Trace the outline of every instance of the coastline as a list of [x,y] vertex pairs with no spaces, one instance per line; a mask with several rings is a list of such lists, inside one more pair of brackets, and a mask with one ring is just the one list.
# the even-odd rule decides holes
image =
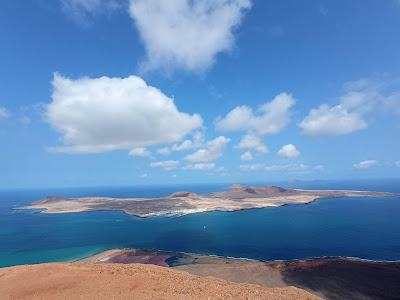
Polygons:
[[[303,259],[287,261],[261,261],[243,258],[236,258],[222,257],[215,255],[205,255],[171,252],[152,249],[110,249],[77,261],[73,263],[110,264],[122,264],[127,265],[138,264],[155,264],[170,269],[174,269],[187,272],[193,275],[204,277],[212,276],[233,282],[253,284],[269,288],[282,288],[293,286],[307,291],[319,297],[326,299],[395,299],[400,293],[400,287],[397,283],[400,279],[400,261],[393,262],[381,261],[373,261],[355,258],[327,257],[323,258]],[[168,266],[160,264],[158,258],[164,258],[170,256],[166,260]]]
[[[70,263],[49,263],[0,268],[0,274],[21,274],[23,275],[12,275],[12,282],[23,279],[30,283],[35,282],[30,277],[39,278],[49,286],[49,292],[58,284],[64,284],[52,281],[54,274],[63,274],[69,278],[74,278],[84,270],[86,275],[81,282],[90,282],[94,276],[101,276],[104,280],[130,281],[133,275],[142,278],[151,270],[162,273],[161,281],[167,280],[166,274],[172,278],[178,274],[182,274],[182,278],[212,278],[212,281],[219,280],[241,285],[250,285],[257,289],[264,288],[283,291],[290,289],[303,290],[316,297],[328,299],[397,299],[400,294],[400,262],[371,261],[354,258],[324,258],[268,262],[242,258],[221,257],[216,255],[203,255],[163,251],[151,249],[108,249]],[[116,278],[113,274],[132,274],[128,277]],[[7,275],[5,275],[0,282],[6,287]],[[49,278],[44,279],[41,274],[48,274]],[[77,275],[71,275],[72,270]]]
[[[11,210],[32,210],[36,214],[56,214],[79,213],[84,212],[115,211],[119,211],[127,215],[136,217],[140,219],[144,219],[154,217],[162,217],[177,218],[193,214],[197,214],[215,212],[236,212],[248,210],[252,210],[272,208],[276,208],[293,205],[308,205],[319,200],[326,199],[342,198],[342,197],[326,197],[317,197],[307,202],[295,203],[284,203],[280,205],[271,206],[271,205],[259,207],[242,208],[232,209],[230,210],[218,208],[216,209],[210,209],[191,211],[178,211],[180,212],[172,211],[168,211],[156,213],[151,213],[147,215],[139,215],[128,212],[122,209],[90,209],[92,210],[85,209],[73,211],[50,211],[46,208],[40,208],[29,206],[19,207],[15,207]],[[396,195],[379,196],[382,197],[400,197],[400,194],[394,194]],[[342,196],[345,198],[355,198],[364,197],[364,196]],[[366,196],[367,197],[376,197],[374,196]]]
[[53,196],[34,202],[27,206],[12,208],[16,210],[21,209],[36,209],[38,214],[64,213],[71,213],[91,211],[121,211],[126,214],[135,216],[140,218],[159,217],[178,217],[193,214],[216,211],[221,211],[230,212],[251,209],[258,209],[272,207],[280,207],[291,204],[308,204],[320,199],[328,198],[351,197],[393,197],[400,196],[398,193],[394,193],[342,190],[315,190],[285,189],[273,186],[258,187],[236,186],[226,192],[215,193],[200,195],[189,192],[176,192],[169,196],[160,198],[118,198],[102,197],[68,198],[57,196]]
[[[333,257],[329,256],[302,258],[301,252],[291,252],[290,248],[281,247],[282,252],[290,255],[269,256],[270,251],[266,248],[260,248],[259,252],[266,255],[255,255],[254,258],[268,259],[260,260],[244,257],[236,257],[207,254],[208,248],[190,248],[170,246],[166,243],[158,243],[157,246],[162,249],[181,249],[206,252],[202,254],[183,252],[171,252],[154,249],[110,249],[98,252],[83,258],[76,259],[72,264],[113,265],[132,267],[140,264],[155,265],[169,269],[184,271],[194,275],[205,277],[211,276],[232,282],[256,284],[263,287],[281,287],[294,286],[308,291],[317,296],[327,299],[394,299],[400,292],[394,280],[400,282],[400,261],[376,260],[354,257]],[[262,209],[270,207],[287,206],[294,204],[309,204],[320,199],[344,197],[369,196],[381,197],[386,196],[399,196],[393,193],[380,193],[353,191],[341,191],[337,194],[332,195],[332,191],[312,191],[320,194],[308,195],[309,201],[302,201],[304,195],[297,195],[297,201],[286,202],[277,200],[276,196],[261,198],[250,197],[244,198],[222,195],[211,197],[207,194],[208,199],[215,201],[232,201],[236,204],[253,204],[261,199],[265,201],[275,201],[273,205],[258,207],[241,207],[230,210],[219,206],[211,210],[203,211],[235,211],[251,209]],[[132,200],[132,204],[142,201],[160,201],[167,202],[171,200],[178,204],[193,200],[198,200],[199,195],[191,196],[183,196],[174,194],[169,198],[141,199]],[[314,254],[321,255],[328,253],[348,254],[366,254],[362,251],[344,252],[312,251],[305,254],[310,256]],[[41,204],[60,204],[59,199],[56,197],[35,202]],[[244,251],[216,252],[221,254],[254,255],[245,249]],[[95,202],[91,204],[107,204],[111,201],[125,201],[120,199],[110,198],[100,198],[105,203]],[[383,197],[369,202],[384,209]],[[394,254],[389,256],[366,255],[366,257],[393,258],[398,259],[398,255]],[[344,209],[348,199],[340,199],[339,211]],[[171,214],[177,211],[169,211],[167,216],[172,217],[184,215],[181,208],[179,214]],[[268,238],[261,240],[268,246],[274,236],[264,235]],[[62,204],[71,202],[72,208],[76,199],[61,200]],[[357,212],[363,204],[365,199],[356,202]],[[133,215],[122,209],[112,209],[112,211],[120,211],[128,215]],[[237,216],[252,217],[253,213],[244,213]],[[87,207],[84,211],[97,211],[106,209],[95,209]],[[288,258],[291,260],[268,260],[275,258]],[[390,201],[398,203],[398,198],[393,197]],[[251,248],[252,243],[243,243],[243,248],[247,245]],[[58,212],[39,211],[37,213],[56,213]],[[201,225],[197,230],[203,232],[203,222]],[[208,229],[212,229],[211,224],[205,223]],[[166,220],[155,220],[155,224],[162,221],[171,222]],[[142,243],[146,247],[152,243]],[[285,197],[285,200],[295,198]],[[318,233],[325,236],[325,232]],[[66,217],[67,220],[75,218]],[[70,211],[61,211],[67,213]]]
[[398,260],[378,260],[349,256],[320,256],[304,258],[300,258],[285,260],[280,259],[274,260],[264,260],[242,257],[237,257],[227,256],[212,254],[205,254],[179,251],[179,252],[172,251],[154,248],[110,248],[112,249],[103,250],[93,254],[72,260],[66,261],[72,263],[84,261],[89,262],[88,260],[97,260],[98,257],[107,257],[108,255],[117,254],[122,251],[142,250],[144,251],[155,252],[176,253],[184,255],[192,255],[202,257],[207,257],[219,259],[223,259],[237,261],[259,262],[266,263],[294,262],[312,260],[337,259],[349,260],[356,261],[364,262],[381,263],[400,263],[400,259]]

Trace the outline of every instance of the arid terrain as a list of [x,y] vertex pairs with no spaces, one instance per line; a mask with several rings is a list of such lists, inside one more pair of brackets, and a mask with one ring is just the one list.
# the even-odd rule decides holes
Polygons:
[[96,299],[101,300],[118,299],[267,299],[274,299],[311,300],[320,298],[305,291],[294,287],[280,288],[269,288],[248,284],[234,283],[212,277],[204,278],[181,271],[153,265],[133,264],[128,265],[114,264],[53,263],[49,264],[18,266],[0,269],[0,291],[2,300],[15,299],[27,300],[38,299],[42,300],[71,299]]
[[358,191],[320,190],[310,190],[288,189],[273,186],[257,187],[251,187],[239,185],[232,185],[230,191],[200,195],[189,192],[177,192],[167,197],[159,198],[119,198],[97,197],[75,198],[67,198],[59,196],[52,196],[17,209],[42,209],[41,213],[66,213],[88,211],[111,210],[119,210],[129,214],[144,218],[153,216],[170,215],[176,216],[211,211],[234,211],[246,209],[273,207],[282,206],[288,204],[306,204],[321,198],[346,197],[356,197],[363,196],[374,197],[399,196],[399,194],[378,192]]
[[376,262],[342,258],[330,258],[280,262],[266,262],[234,259],[143,249],[111,249],[72,263],[54,263],[8,267],[0,269],[0,299],[38,299],[42,300],[59,299],[266,299],[381,299],[399,299],[400,291],[400,262]]
[[140,249],[112,249],[86,258],[77,262],[86,263],[106,264],[110,263],[129,264],[135,263],[148,264],[154,264],[188,272],[188,273],[204,277],[210,276],[227,280],[231,282],[254,284],[268,288],[283,288],[293,286],[300,288],[325,299],[399,299],[400,293],[400,262],[377,262],[344,258],[330,258],[280,262],[266,262],[214,257],[199,255]]

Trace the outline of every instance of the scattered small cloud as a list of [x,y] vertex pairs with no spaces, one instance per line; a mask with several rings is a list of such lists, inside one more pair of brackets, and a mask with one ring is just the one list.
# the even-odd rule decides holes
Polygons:
[[159,69],[169,72],[179,69],[195,72],[202,72],[208,69],[215,62],[217,53],[229,51],[234,47],[234,31],[241,23],[245,12],[251,7],[251,0],[214,1],[204,0],[193,1],[189,0],[171,1],[147,0],[130,0],[130,15],[134,21],[146,49],[147,59],[142,65],[143,72]]
[[201,128],[203,124],[202,118],[198,114],[191,115],[179,112],[172,99],[166,96],[159,90],[146,84],[144,80],[139,77],[133,76],[126,78],[115,78],[103,77],[94,79],[86,77],[74,80],[55,73],[53,83],[54,90],[52,96],[53,102],[47,105],[46,120],[54,129],[62,135],[63,146],[49,148],[48,151],[71,154],[106,152],[121,149],[129,149],[157,145],[179,141],[188,134],[197,128]]
[[179,161],[160,161],[156,162],[153,162],[149,165],[153,168],[163,168],[163,169],[168,171],[177,169],[180,163]]
[[274,100],[268,103],[262,105],[257,109],[258,114],[254,114],[252,109],[244,105],[237,107],[227,114],[225,118],[218,118],[215,123],[216,129],[222,131],[247,131],[251,134],[261,136],[268,134],[276,134],[286,127],[290,120],[290,114],[289,109],[295,104],[295,100],[290,94],[282,93],[280,95],[276,96]]
[[204,133],[200,131],[198,131],[193,134],[193,140],[185,140],[179,144],[179,143],[175,144],[170,147],[165,147],[157,150],[157,154],[158,153],[162,155],[168,155],[172,152],[175,151],[181,151],[199,148],[203,146],[204,146]]
[[261,137],[267,134],[275,134],[283,130],[287,126],[290,121],[290,113],[289,109],[295,104],[295,99],[289,94],[281,93],[272,101],[264,104],[259,107],[256,114],[254,114],[252,109],[244,105],[237,107],[231,111],[223,118],[219,117],[215,122],[215,126],[217,130],[226,131],[247,131],[239,144],[235,148],[244,149],[254,149],[260,153],[267,153],[268,151],[267,147],[261,142]]
[[130,156],[134,156],[147,157],[151,156],[151,152],[147,149],[143,147],[138,147],[140,148],[135,148],[130,151],[129,154]]
[[315,171],[320,172],[324,171],[325,167],[323,165],[320,165],[313,167],[314,172]]
[[314,172],[318,171],[319,172],[324,170],[324,167],[319,165],[320,166],[311,166],[303,164],[290,164],[288,165],[277,165],[267,166],[266,165],[265,170],[271,172],[279,172],[300,173],[307,173]]
[[253,160],[253,158],[250,152],[248,152],[250,151],[246,152],[240,156],[240,159],[243,161],[249,161]]
[[240,165],[239,169],[242,171],[247,172],[260,171],[264,169],[265,167],[265,165],[261,164],[250,164],[246,165]]
[[104,15],[109,16],[119,10],[123,7],[123,0],[60,0],[62,9],[64,13],[76,23],[79,25],[86,27],[90,25],[94,16],[100,15]]
[[383,169],[387,169],[400,168],[400,161],[389,161],[371,160],[365,160],[353,165],[354,170],[366,170],[379,168]]
[[9,113],[7,109],[3,107],[0,107],[0,121],[7,119],[9,117]]
[[262,153],[268,153],[268,149],[261,141],[260,137],[250,134],[246,134],[242,139],[239,144],[240,145],[235,146],[236,148],[243,149],[255,149],[257,152]]
[[358,170],[365,170],[373,168],[379,166],[379,162],[376,160],[365,160],[353,165],[354,168]]
[[148,178],[148,174],[143,174],[139,176],[141,177],[139,178],[144,178],[142,179]]
[[207,142],[206,147],[207,148],[201,149],[192,154],[185,156],[185,160],[193,162],[208,162],[213,161],[221,157],[225,150],[227,142],[228,143],[231,141],[230,138],[226,138],[225,136],[221,136],[211,141]]
[[199,163],[197,164],[190,164],[184,167],[185,170],[189,170],[204,171],[209,171],[214,169],[215,168],[215,164],[213,163]]
[[191,140],[186,140],[181,143],[182,144],[175,144],[171,147],[171,151],[180,151],[193,149],[202,147],[204,144],[204,136],[203,132],[198,131],[193,134],[193,141]]
[[273,165],[255,164],[252,164],[248,165],[241,165],[240,168],[241,171],[250,172],[261,171],[274,172],[297,173],[305,173],[320,172],[324,170],[324,167],[320,165],[316,166],[311,166],[303,164],[299,164],[277,165]]
[[300,154],[300,153],[293,144],[289,144],[284,146],[278,151],[278,155],[279,157],[290,158],[297,158]]
[[157,150],[157,153],[163,155],[169,155],[171,153],[171,149],[170,151],[169,147],[163,147],[165,148],[161,148]]
[[191,149],[193,148],[193,142],[190,140],[187,140],[183,141],[180,145],[176,144],[172,146],[171,150],[174,151],[179,151]]

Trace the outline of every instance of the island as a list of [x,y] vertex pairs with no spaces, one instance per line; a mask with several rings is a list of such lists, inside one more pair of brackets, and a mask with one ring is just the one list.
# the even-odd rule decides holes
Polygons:
[[214,211],[235,211],[247,209],[251,209],[271,207],[277,207],[290,204],[307,204],[321,198],[354,197],[379,197],[400,196],[400,194],[381,192],[338,190],[313,190],[287,189],[275,186],[247,186],[234,184],[226,191],[200,195],[190,192],[176,192],[169,196],[160,198],[121,198],[99,197],[69,198],[58,196],[51,196],[39,201],[32,203],[28,206],[16,208],[14,209],[40,209],[39,213],[66,213],[90,211],[122,211],[127,214],[143,218],[158,216],[180,216],[190,214]]

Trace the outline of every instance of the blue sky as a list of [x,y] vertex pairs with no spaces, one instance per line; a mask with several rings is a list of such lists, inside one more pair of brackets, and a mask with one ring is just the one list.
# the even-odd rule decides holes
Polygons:
[[313,1],[209,0],[190,1],[128,0],[38,0],[22,1],[3,0],[0,4],[0,187],[130,185],[231,182],[364,178],[398,178],[400,171],[400,2],[396,0]]

